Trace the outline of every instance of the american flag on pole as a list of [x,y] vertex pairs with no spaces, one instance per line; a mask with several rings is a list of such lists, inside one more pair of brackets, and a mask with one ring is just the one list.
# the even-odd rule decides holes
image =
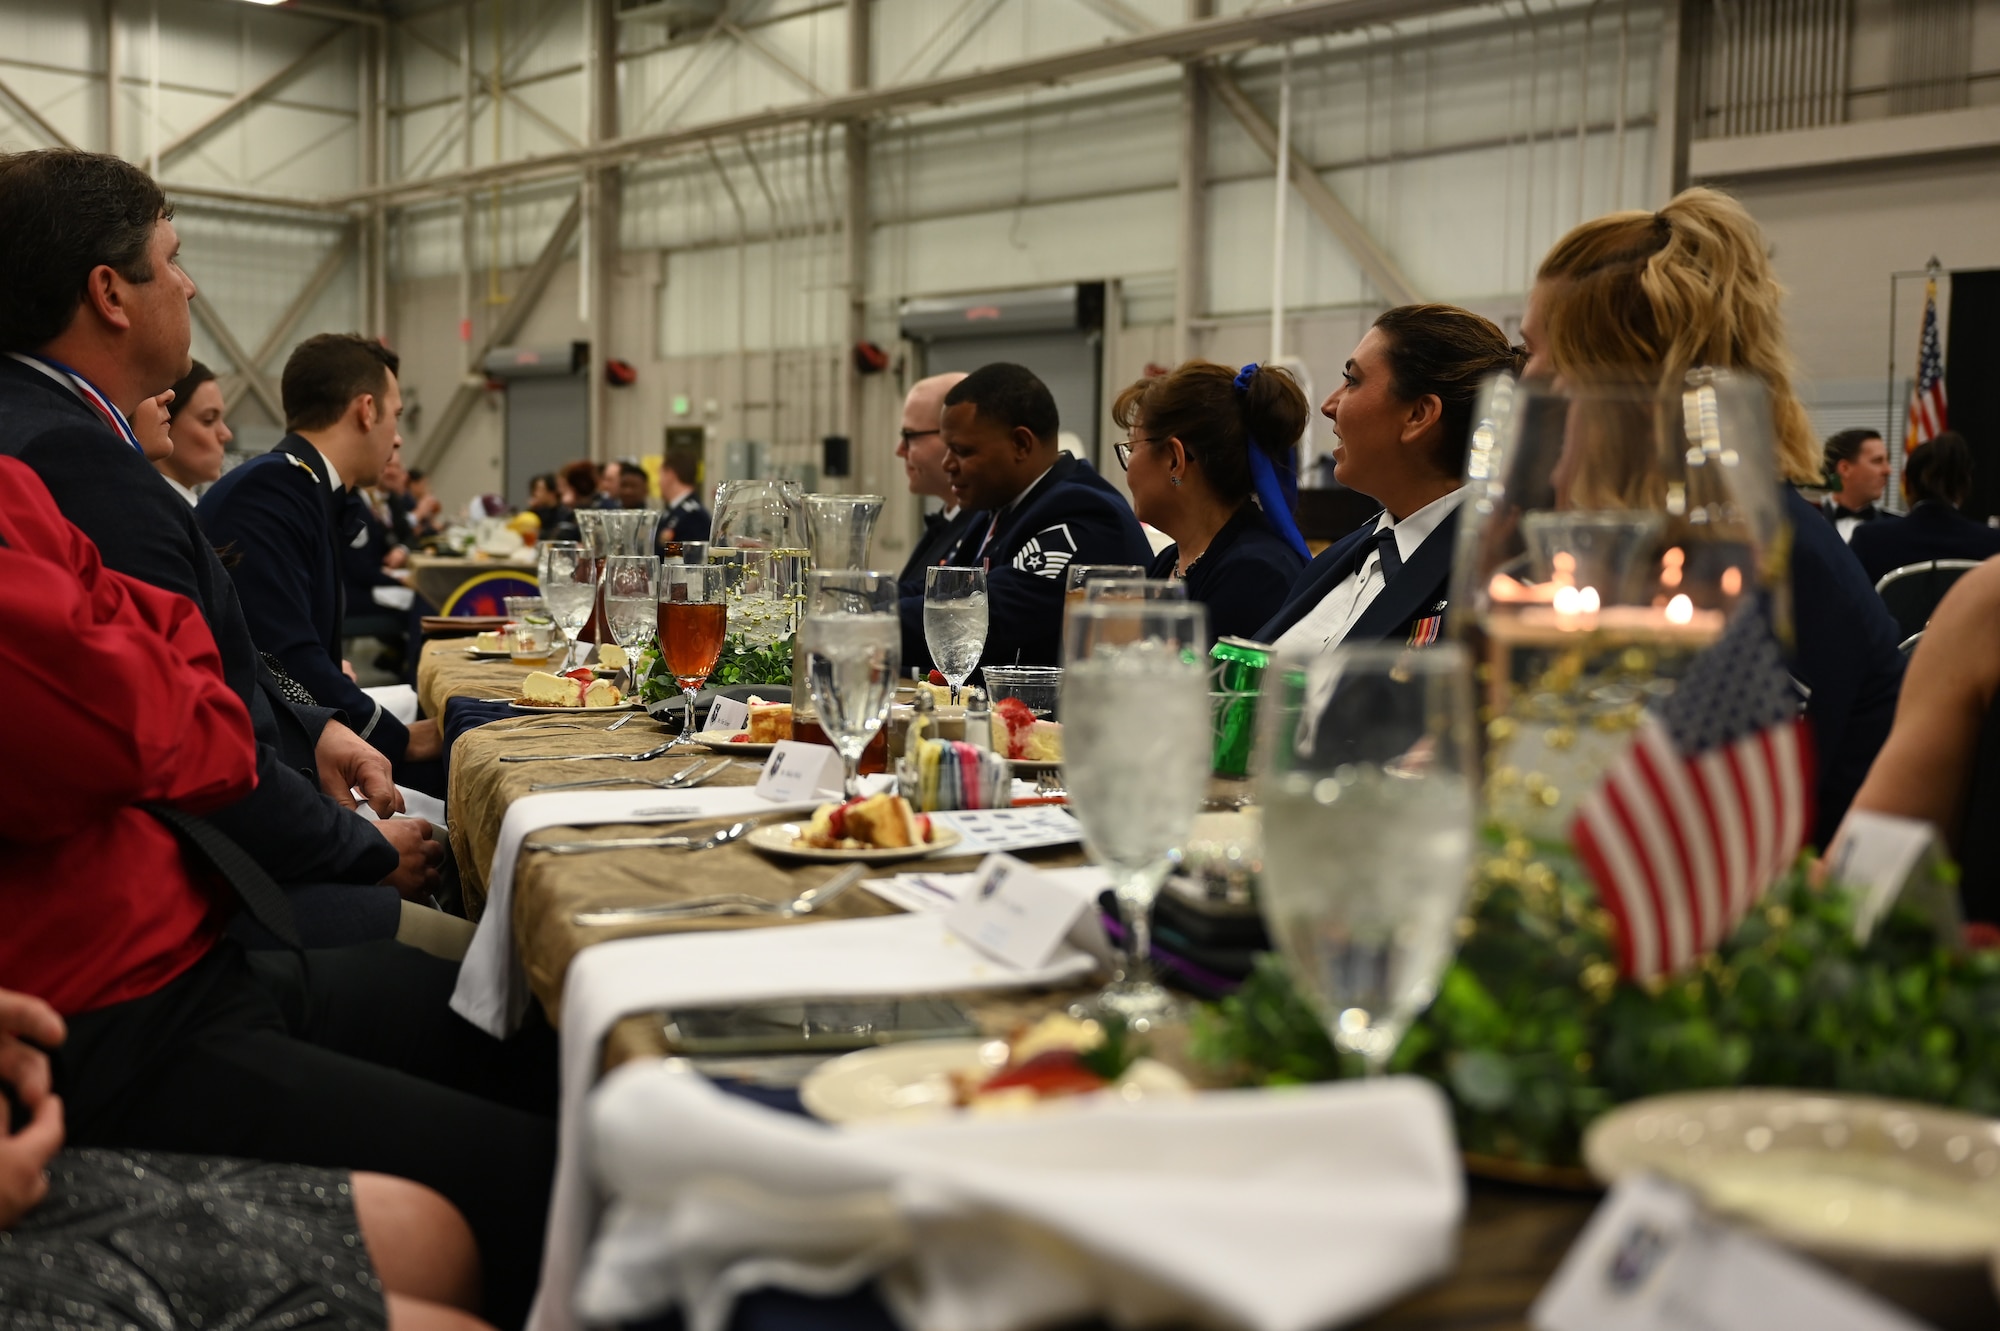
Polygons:
[[1572,843],[1616,926],[1621,969],[1640,980],[1677,971],[1718,946],[1791,863],[1811,826],[1814,761],[1798,698],[1761,609],[1746,605],[1717,641],[1695,658],[1673,694],[1646,710],[1630,743],[1579,807],[1571,828]]
[[1936,309],[1937,297],[1936,267],[1932,266],[1926,289],[1926,303],[1921,332],[1917,377],[1907,415],[1905,445],[1906,453],[1935,437],[1947,428],[1947,402]]

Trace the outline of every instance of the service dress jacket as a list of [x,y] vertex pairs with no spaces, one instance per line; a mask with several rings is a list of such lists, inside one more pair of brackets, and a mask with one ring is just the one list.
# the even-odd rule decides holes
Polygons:
[[237,558],[233,575],[252,634],[317,701],[343,710],[351,727],[393,762],[401,760],[408,743],[407,728],[345,675],[341,668],[341,634],[348,593],[343,575],[341,524],[347,505],[347,490],[331,488],[326,460],[303,438],[289,433],[271,451],[228,472],[204,496],[195,513],[211,541]]
[[[1307,561],[1277,534],[1257,504],[1247,500],[1216,534],[1188,571],[1185,579],[1188,597],[1207,606],[1211,640],[1224,637],[1252,638],[1281,610]],[[1155,557],[1148,574],[1157,580],[1176,577],[1178,544],[1166,547]]]
[[207,814],[209,821],[245,849],[278,882],[374,883],[397,868],[399,853],[367,822],[335,802],[319,787],[313,749],[333,710],[289,703],[259,655],[231,580],[188,505],[163,477],[104,423],[72,390],[31,366],[0,356],[0,453],[16,457],[36,472],[66,518],[94,542],[106,567],[191,599],[201,611],[220,650],[225,679],[249,710],[257,745],[257,786],[246,798]]
[[[1442,638],[1446,623],[1449,587],[1461,504],[1451,510],[1359,616],[1345,637],[1344,642],[1398,641],[1422,647]],[[1380,513],[1318,555],[1299,576],[1282,608],[1254,634],[1257,641],[1273,644],[1349,576],[1361,568],[1373,549]]]
[[712,530],[712,515],[699,499],[697,492],[691,491],[673,504],[666,507],[656,525],[654,544],[656,552],[668,542],[709,542]]
[[[1051,469],[1009,508],[1000,513],[996,527],[990,514],[972,522],[944,562],[954,566],[984,566],[988,571],[989,626],[982,664],[1058,666],[1061,656],[1065,571],[1070,563],[1149,565],[1151,549],[1126,499],[1082,459],[1062,453]],[[928,670],[932,664],[924,633],[922,588],[900,599],[904,665]]]
[[970,529],[975,518],[980,520],[982,534],[987,516],[971,510],[962,509],[948,520],[942,512],[925,515],[924,531],[898,576],[899,594],[903,596],[923,596],[926,569],[942,565]]
[[1906,516],[1884,517],[1857,527],[1849,538],[1849,546],[1862,565],[1872,584],[1897,568],[1937,559],[1958,559],[1981,561],[2000,554],[2000,532],[1964,516],[1948,504],[1925,500],[1914,506]]

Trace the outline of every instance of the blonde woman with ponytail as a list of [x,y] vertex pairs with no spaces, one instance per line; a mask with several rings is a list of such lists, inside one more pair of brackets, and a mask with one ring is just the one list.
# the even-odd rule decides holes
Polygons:
[[1785,341],[1779,286],[1760,227],[1736,199],[1712,189],[1693,187],[1656,212],[1620,212],[1582,224],[1560,240],[1543,260],[1521,324],[1529,377],[1622,378],[1643,375],[1669,387],[1698,365],[1755,374],[1772,400],[1775,465],[1793,535],[1790,569],[1794,638],[1789,666],[1805,698],[1819,764],[1816,839],[1824,847],[1852,800],[1891,727],[1902,675],[1897,628],[1853,556],[1831,527],[1792,487],[1821,484],[1821,449],[1793,386],[1795,369]]

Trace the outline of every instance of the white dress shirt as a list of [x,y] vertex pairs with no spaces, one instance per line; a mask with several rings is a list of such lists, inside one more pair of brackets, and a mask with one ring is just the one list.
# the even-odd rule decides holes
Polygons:
[[[1371,547],[1361,564],[1277,640],[1277,649],[1330,651],[1341,644],[1386,585],[1380,569],[1379,549]],[[1393,530],[1399,556],[1406,564],[1463,499],[1464,487],[1458,488],[1396,522],[1385,511],[1378,518],[1373,531]]]
[[199,505],[200,493],[193,488],[180,482],[172,477],[161,473],[164,480],[191,506]]

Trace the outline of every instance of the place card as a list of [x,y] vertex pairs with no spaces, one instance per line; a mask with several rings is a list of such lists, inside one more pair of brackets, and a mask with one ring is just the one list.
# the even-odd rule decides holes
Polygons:
[[1856,942],[1865,942],[1877,923],[1900,898],[1930,921],[1941,943],[1952,948],[1959,944],[1962,922],[1955,883],[1944,870],[1947,859],[1933,826],[1922,820],[1859,810],[1848,812],[1832,840],[1826,858],[1828,881],[1856,895],[1854,930]]
[[1810,1327],[1817,1331],[1921,1331],[1923,1324],[1826,1270],[1759,1235],[1706,1214],[1690,1191],[1653,1176],[1633,1176],[1620,1182],[1596,1212],[1530,1310],[1529,1323],[1539,1331],[1769,1331],[1773,1327]]
[[749,703],[745,700],[717,697],[712,701],[704,728],[707,732],[724,732],[734,734],[747,729]]
[[948,811],[930,815],[934,823],[956,830],[964,840],[950,850],[954,857],[1060,846],[1075,843],[1083,838],[1079,822],[1061,806],[1033,806],[1017,808]]
[[844,784],[845,766],[837,751],[830,747],[789,740],[777,742],[756,783],[756,792],[767,799],[782,802],[793,802],[826,796],[837,798]]
[[1032,970],[1046,965],[1091,902],[1026,863],[1006,854],[995,854],[982,861],[971,888],[945,916],[945,927],[982,951],[1017,969]]

